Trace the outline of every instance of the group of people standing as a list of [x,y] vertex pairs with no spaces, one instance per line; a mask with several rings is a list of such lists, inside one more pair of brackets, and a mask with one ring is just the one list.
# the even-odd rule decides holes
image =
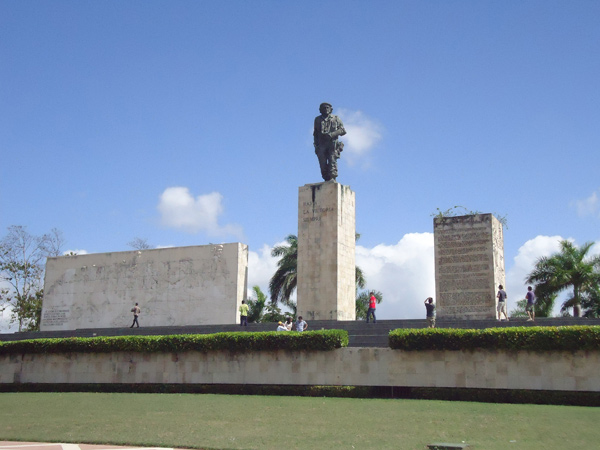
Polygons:
[[[497,305],[498,321],[509,321],[507,313],[507,294],[504,289],[503,285],[499,285],[499,289],[496,297],[498,300]],[[525,310],[528,316],[527,321],[535,321],[535,307],[536,298],[532,287],[528,285],[526,296],[526,303]],[[502,319],[502,315],[504,315],[504,319]]]
[[292,330],[301,332],[307,330],[308,326],[307,322],[303,320],[302,316],[299,316],[297,320],[294,325],[291,317],[287,317],[285,322],[278,322],[277,331],[292,331]]
[[[285,322],[278,322],[277,331],[291,331],[293,330],[302,332],[308,328],[308,324],[303,319],[300,315],[294,325],[291,317],[287,317]],[[248,320],[249,306],[244,299],[239,307],[240,317],[240,326],[248,326]]]
[[[500,321],[504,320],[509,321],[506,304],[507,295],[503,285],[499,285],[499,289],[497,295],[498,300],[497,304],[498,320]],[[526,305],[525,310],[528,316],[527,321],[535,321],[535,307],[536,298],[532,287],[528,285],[526,296]],[[435,328],[436,318],[436,306],[432,297],[427,297],[424,302],[426,309],[426,316],[428,328]],[[375,324],[376,322],[375,317],[376,299],[373,292],[371,292],[369,307],[367,314],[366,321],[368,324],[371,315]],[[502,319],[502,315],[504,315],[504,319]]]

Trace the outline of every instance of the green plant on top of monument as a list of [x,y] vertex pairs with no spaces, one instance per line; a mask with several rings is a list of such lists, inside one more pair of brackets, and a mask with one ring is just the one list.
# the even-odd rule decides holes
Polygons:
[[39,236],[30,234],[24,226],[9,226],[7,235],[0,242],[0,281],[4,282],[0,292],[0,311],[11,311],[11,322],[18,322],[18,331],[35,331],[39,330],[42,306],[44,265],[47,257],[59,255],[63,240],[61,232],[54,228],[50,233]]
[[572,294],[563,304],[561,310],[565,313],[569,308],[573,308],[573,316],[580,317],[581,313],[582,300],[586,300],[586,308],[594,310],[594,293],[599,290],[600,282],[600,256],[589,257],[590,250],[594,243],[588,242],[579,247],[567,240],[561,240],[560,245],[560,251],[548,257],[542,257],[538,259],[533,270],[526,278],[527,283],[535,284],[536,296],[545,297],[558,294],[572,289]]
[[[430,216],[443,222],[445,218],[460,216],[466,216],[482,214],[482,212],[477,210],[470,210],[463,206],[456,205],[452,207],[445,210],[442,210],[438,207]],[[502,215],[495,212],[491,214],[502,224],[504,228],[508,229],[508,220],[506,214]]]
[[443,219],[447,217],[452,217],[460,215],[465,215],[469,214],[466,208],[460,205],[456,205],[443,211],[438,207],[436,208],[436,212],[432,213],[430,216],[439,219]]
[[153,248],[153,246],[152,245],[148,243],[148,239],[146,238],[135,237],[135,238],[128,242],[126,245],[130,247],[135,250],[145,250]]

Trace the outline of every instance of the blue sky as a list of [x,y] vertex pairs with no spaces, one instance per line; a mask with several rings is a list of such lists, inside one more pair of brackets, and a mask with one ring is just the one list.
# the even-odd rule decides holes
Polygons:
[[378,309],[381,318],[424,317],[423,298],[434,294],[432,213],[455,206],[508,216],[505,250],[509,302],[524,297],[523,279],[537,257],[555,251],[559,238],[600,242],[600,26],[599,1],[342,1],[124,1],[0,1],[0,230],[21,224],[37,235],[58,227],[66,239],[65,250],[93,253],[130,250],[126,243],[139,236],[155,246],[178,246],[240,241],[250,245],[249,281],[265,288],[275,266],[268,250],[296,231],[298,186],[322,181],[312,145],[312,124],[320,103],[328,100],[348,128],[338,181],[356,191],[357,230],[361,235],[356,259],[367,274],[369,287],[383,291],[384,301]]

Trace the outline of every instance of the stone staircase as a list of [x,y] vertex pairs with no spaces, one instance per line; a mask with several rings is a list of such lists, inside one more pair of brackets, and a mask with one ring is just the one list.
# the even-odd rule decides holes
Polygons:
[[[63,331],[26,332],[7,334],[0,334],[0,341],[11,341],[28,339],[80,337],[145,335],[198,334],[206,334],[237,331],[254,332],[275,331],[278,326],[274,323],[258,323],[243,327],[234,324],[226,325],[169,326],[153,327],[127,328],[94,328]],[[363,321],[336,321],[318,320],[308,321],[309,330],[332,329],[343,329],[349,332],[349,347],[388,347],[388,331],[399,328],[424,328],[428,325],[425,319],[408,319],[406,320],[379,320],[375,323],[367,323]],[[438,319],[436,323],[437,328],[483,329],[497,327],[534,326],[562,326],[585,325],[600,325],[600,319],[574,318],[540,318],[533,322],[528,322],[524,319],[513,319],[508,322],[499,322],[495,320],[460,320]]]

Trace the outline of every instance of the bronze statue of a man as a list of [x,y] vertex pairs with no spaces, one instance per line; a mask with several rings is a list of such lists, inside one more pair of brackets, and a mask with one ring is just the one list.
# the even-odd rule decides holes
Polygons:
[[319,108],[321,115],[316,117],[314,121],[314,142],[315,152],[319,161],[322,176],[325,181],[331,180],[335,181],[338,175],[337,162],[344,145],[342,141],[338,141],[338,137],[346,134],[342,121],[336,116],[332,114],[332,105],[328,103],[322,103]]

